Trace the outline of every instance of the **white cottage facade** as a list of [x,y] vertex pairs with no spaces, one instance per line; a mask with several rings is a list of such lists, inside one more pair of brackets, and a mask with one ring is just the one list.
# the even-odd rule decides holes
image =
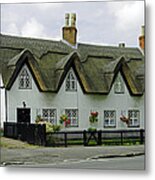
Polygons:
[[[76,39],[76,37],[70,39],[70,36],[77,36],[73,32],[66,37],[65,26],[63,29],[64,41],[56,42],[44,40],[15,37],[11,36],[1,35],[1,68],[1,80],[4,84],[1,83],[1,119],[8,122],[23,122],[35,123],[36,117],[41,116],[44,120],[49,121],[53,124],[60,124],[59,120],[62,114],[67,114],[71,122],[68,131],[83,130],[90,127],[89,117],[91,112],[96,111],[99,113],[98,118],[97,129],[127,129],[144,128],[145,123],[144,108],[144,56],[140,49],[136,48],[127,48],[123,46],[115,47],[110,47],[87,45],[74,42],[72,39]],[[123,116],[128,119],[128,124],[124,122],[119,118]],[[76,26],[71,26],[71,31],[76,29]],[[70,43],[74,46],[67,45]]]
[[[131,97],[127,87],[122,77],[120,71],[118,74],[109,94],[107,95],[92,95],[84,94],[77,79],[73,69],[71,68],[67,74],[65,79],[58,93],[41,93],[38,88],[28,67],[24,65],[16,79],[11,89],[11,91],[7,91],[7,104],[9,104],[7,111],[8,113],[8,120],[12,122],[18,122],[18,111],[21,109],[26,108],[30,110],[30,122],[35,123],[37,115],[41,115],[42,118],[55,124],[59,124],[59,119],[62,114],[71,113],[70,120],[71,118],[71,124],[69,130],[82,130],[86,129],[90,126],[89,117],[91,111],[97,111],[99,114],[99,120],[97,124],[97,129],[115,129],[140,128],[144,128],[144,96],[140,97]],[[20,89],[20,78],[21,74],[25,69],[28,74],[31,88]],[[72,73],[75,79],[75,89],[70,90],[66,90],[68,74]],[[131,122],[130,127],[125,123],[120,120],[122,114],[126,116],[130,114]],[[120,88],[116,87],[118,82],[123,86],[123,91],[120,92]],[[26,105],[26,107],[23,107],[23,101]],[[18,93],[18,98],[16,97]]]

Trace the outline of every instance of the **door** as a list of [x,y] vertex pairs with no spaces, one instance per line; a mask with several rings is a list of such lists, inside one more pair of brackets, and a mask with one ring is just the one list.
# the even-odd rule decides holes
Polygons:
[[22,123],[20,122],[26,123],[30,123],[30,119],[31,115],[30,116],[31,111],[30,113],[30,108],[17,108],[17,123]]

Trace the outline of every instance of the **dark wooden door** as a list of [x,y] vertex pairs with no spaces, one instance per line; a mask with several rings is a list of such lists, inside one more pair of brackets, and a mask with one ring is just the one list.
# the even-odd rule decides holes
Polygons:
[[17,108],[17,123],[21,123],[22,122],[26,123],[30,123],[30,119],[31,115],[30,108]]

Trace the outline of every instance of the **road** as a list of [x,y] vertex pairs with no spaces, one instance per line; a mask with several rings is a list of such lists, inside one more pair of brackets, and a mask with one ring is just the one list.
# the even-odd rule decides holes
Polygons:
[[[110,170],[144,170],[145,168],[144,160],[144,156],[134,156],[136,157],[116,158],[101,159],[95,160],[81,160],[77,161],[73,160],[69,160],[64,162],[52,164],[47,166],[47,167],[58,168],[75,169],[93,169]],[[43,166],[44,167],[47,165]]]
[[107,169],[144,169],[144,156],[136,156],[128,158],[127,157],[123,158],[124,157],[118,158],[109,158],[108,160],[109,155],[115,156],[120,155],[133,154],[137,153],[144,154],[144,146],[142,145],[136,146],[115,146],[85,147],[81,146],[64,148],[49,148],[43,147],[35,148],[17,149],[1,148],[1,164],[4,166],[20,166],[39,167],[70,168],[84,168]]

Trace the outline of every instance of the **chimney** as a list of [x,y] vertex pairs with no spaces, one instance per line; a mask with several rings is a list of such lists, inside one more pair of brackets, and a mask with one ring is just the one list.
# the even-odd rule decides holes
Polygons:
[[126,47],[125,46],[125,43],[119,43],[119,47],[122,48]]
[[76,38],[77,34],[76,23],[76,14],[74,13],[68,14],[70,13],[66,13],[65,16],[65,25],[62,29],[62,32],[63,40],[67,41],[68,43],[74,46],[76,45]]
[[144,50],[145,46],[145,26],[142,26],[141,29],[141,35],[139,37],[139,45],[142,50]]

